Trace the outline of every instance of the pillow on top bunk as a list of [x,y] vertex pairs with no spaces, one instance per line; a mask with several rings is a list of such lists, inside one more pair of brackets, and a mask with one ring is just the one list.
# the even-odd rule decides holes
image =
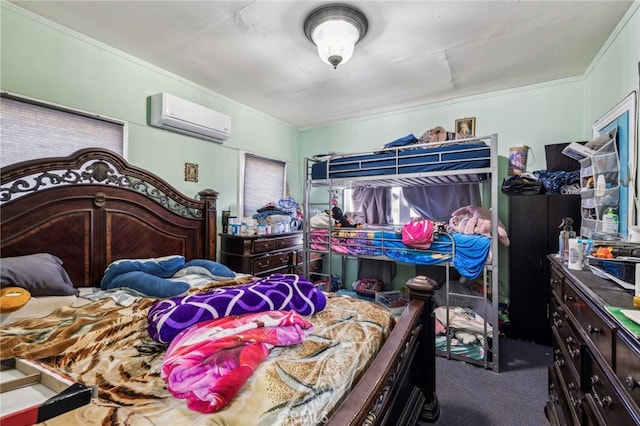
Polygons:
[[58,296],[77,295],[78,291],[73,285],[68,274],[63,267],[63,262],[57,257],[48,253],[37,253],[35,254],[12,257],[7,257],[0,259],[0,288],[8,287],[12,286],[24,288],[34,297],[43,296]]

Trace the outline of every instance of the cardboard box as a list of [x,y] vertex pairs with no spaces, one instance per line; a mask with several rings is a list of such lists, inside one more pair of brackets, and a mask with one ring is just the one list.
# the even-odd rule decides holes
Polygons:
[[77,382],[59,373],[36,361],[20,359],[11,359],[0,362],[0,392],[2,396],[2,416],[0,422],[1,426],[22,426],[42,422],[89,403],[94,393],[94,389]]

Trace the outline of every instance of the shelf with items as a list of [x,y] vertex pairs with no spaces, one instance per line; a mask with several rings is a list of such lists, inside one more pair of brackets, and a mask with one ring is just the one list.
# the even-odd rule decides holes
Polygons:
[[590,150],[589,154],[580,160],[581,208],[581,215],[582,223],[580,231],[582,236],[590,237],[593,231],[600,232],[607,231],[604,217],[610,210],[617,213],[619,205],[619,161],[615,138],[614,137],[597,150]]

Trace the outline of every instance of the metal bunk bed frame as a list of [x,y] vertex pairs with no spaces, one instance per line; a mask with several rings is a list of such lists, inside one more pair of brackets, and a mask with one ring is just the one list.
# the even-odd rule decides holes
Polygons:
[[[438,265],[446,268],[446,285],[447,319],[449,306],[449,296],[456,296],[470,298],[479,298],[484,300],[485,312],[480,313],[484,319],[484,356],[481,361],[462,355],[451,353],[451,337],[448,331],[450,326],[448,319],[445,325],[447,329],[447,343],[445,351],[437,351],[438,355],[471,363],[499,372],[499,321],[498,226],[498,198],[499,188],[498,175],[497,134],[483,137],[475,137],[469,140],[489,142],[490,152],[489,166],[480,168],[382,175],[341,178],[312,179],[311,166],[319,160],[305,157],[305,186],[303,204],[305,221],[303,227],[304,274],[309,277],[308,267],[311,253],[323,253],[323,273],[313,272],[317,276],[325,276],[330,283],[333,270],[332,259],[335,255],[340,255],[342,278],[346,274],[345,257],[368,257],[345,255],[331,252],[331,238],[332,224],[329,228],[328,250],[312,249],[310,236],[311,228],[309,214],[313,206],[329,206],[334,192],[363,186],[376,187],[407,187],[411,186],[477,183],[490,184],[490,202],[492,226],[491,233],[491,264],[485,264],[482,274],[483,280],[483,297],[450,292],[450,268],[454,266],[449,261]],[[313,201],[311,191],[315,188],[326,188],[329,200]],[[489,292],[491,296],[491,312],[486,312],[487,302]],[[397,155],[403,148],[386,150],[396,152],[396,171],[399,163]],[[327,177],[329,177],[330,158],[327,162]],[[491,333],[488,332],[487,323],[493,324]],[[429,145],[418,145],[423,148]],[[374,256],[379,259],[384,257]]]

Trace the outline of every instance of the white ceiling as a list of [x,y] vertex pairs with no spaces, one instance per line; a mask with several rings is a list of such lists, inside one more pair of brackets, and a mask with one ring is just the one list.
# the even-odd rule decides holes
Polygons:
[[321,61],[313,44],[304,36],[303,23],[308,13],[316,7],[329,2],[272,0],[237,1],[16,1],[12,3],[221,94],[300,128],[305,128],[345,119],[570,77],[582,75],[633,1],[428,1],[346,1],[362,10],[369,20],[369,32],[358,45],[351,60],[335,70]]

